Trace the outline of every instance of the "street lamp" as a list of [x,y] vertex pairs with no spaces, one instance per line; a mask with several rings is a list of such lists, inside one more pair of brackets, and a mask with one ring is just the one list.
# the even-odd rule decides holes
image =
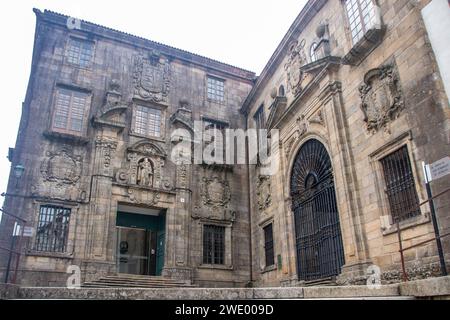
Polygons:
[[13,172],[16,178],[19,179],[22,177],[24,170],[25,172],[25,167],[23,165],[19,164],[17,165],[13,168]]

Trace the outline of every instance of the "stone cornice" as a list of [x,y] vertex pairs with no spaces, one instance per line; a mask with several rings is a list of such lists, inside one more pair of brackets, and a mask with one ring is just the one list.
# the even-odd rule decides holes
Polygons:
[[325,4],[329,0],[309,0],[299,14],[280,43],[260,75],[255,85],[244,102],[240,110],[243,113],[247,115],[250,107],[258,93],[262,92],[261,91],[270,79],[270,75],[274,72],[283,60],[287,52],[289,43],[298,38],[305,28],[316,14]]
[[[149,50],[158,50],[164,55],[174,59],[178,59],[187,63],[191,63],[235,77],[245,80],[251,83],[255,80],[255,73],[247,70],[224,63],[180,49],[176,48],[153,41],[123,32],[82,20],[81,21],[81,30],[75,31],[89,34],[119,42],[125,43],[131,46],[138,47]],[[67,28],[67,22],[68,16],[47,10],[43,12],[38,9],[33,9],[37,17],[38,22],[45,22],[57,25],[61,27]]]

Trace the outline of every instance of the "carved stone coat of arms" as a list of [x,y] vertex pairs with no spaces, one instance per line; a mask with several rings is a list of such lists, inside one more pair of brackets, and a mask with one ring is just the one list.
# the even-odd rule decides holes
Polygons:
[[301,90],[301,85],[304,75],[300,68],[308,61],[304,50],[305,42],[303,39],[298,45],[297,41],[293,42],[289,48],[289,54],[287,63],[285,65],[285,69],[287,73],[288,83],[289,87],[292,91],[294,95],[298,94]]
[[361,107],[364,114],[364,120],[367,125],[367,130],[370,132],[375,132],[382,128],[385,128],[388,123],[398,117],[400,112],[404,108],[404,103],[399,83],[399,76],[394,64],[388,64],[372,70],[367,73],[365,77],[364,82],[359,89],[362,102]]
[[156,102],[165,102],[167,99],[170,81],[169,76],[170,69],[168,61],[156,52],[152,52],[146,57],[141,55],[134,57],[134,73],[133,73],[135,92],[135,96],[145,100]]

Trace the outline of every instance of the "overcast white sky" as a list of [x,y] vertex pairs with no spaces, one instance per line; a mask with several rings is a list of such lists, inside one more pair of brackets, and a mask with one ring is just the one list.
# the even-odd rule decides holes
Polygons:
[[307,0],[227,0],[223,1],[213,0],[133,0],[121,1],[87,0],[16,0],[4,5],[0,13],[0,38],[2,42],[0,53],[1,112],[0,123],[1,132],[0,145],[0,192],[6,191],[10,164],[6,158],[8,147],[14,147],[21,113],[21,105],[25,95],[30,69],[35,23],[35,16],[31,8],[47,9],[140,36],[250,70],[259,74]]

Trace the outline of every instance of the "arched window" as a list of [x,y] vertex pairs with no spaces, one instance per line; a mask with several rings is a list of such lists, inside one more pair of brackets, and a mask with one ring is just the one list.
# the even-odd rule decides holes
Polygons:
[[311,62],[313,62],[317,61],[317,56],[315,51],[317,47],[317,43],[314,42],[311,46],[310,51],[310,56]]
[[283,97],[285,96],[285,90],[283,85],[280,85],[278,92],[278,96]]

